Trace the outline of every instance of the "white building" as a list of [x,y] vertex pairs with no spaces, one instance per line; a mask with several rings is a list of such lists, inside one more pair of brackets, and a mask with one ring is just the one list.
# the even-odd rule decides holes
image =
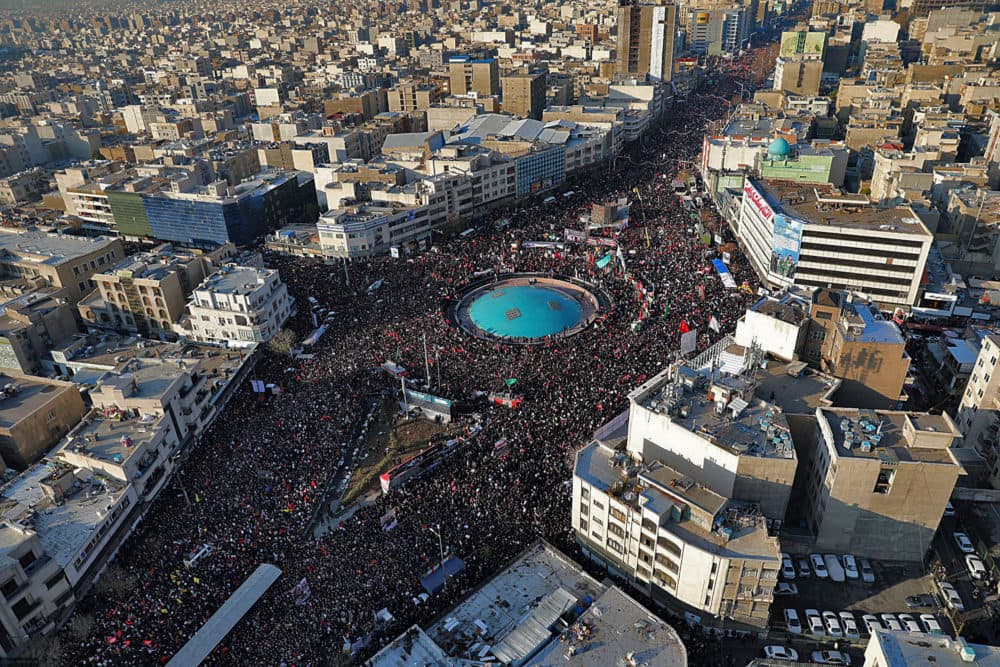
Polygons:
[[779,545],[772,529],[784,516],[797,463],[787,422],[777,407],[754,398],[752,384],[741,375],[715,378],[709,369],[694,370],[695,366],[670,368],[631,392],[629,410],[601,429],[593,442],[577,454],[573,483],[572,524],[584,553],[659,602],[690,614],[689,618],[707,626],[717,625],[724,616],[727,628],[760,629],[766,626],[780,563]]
[[866,648],[862,667],[915,667],[927,665],[938,667],[997,667],[1000,663],[1000,648],[993,646],[970,643],[961,638],[955,639],[948,637],[898,631],[880,630],[871,635]]
[[785,293],[779,299],[767,297],[749,307],[737,323],[735,335],[736,343],[748,348],[756,344],[769,354],[785,361],[795,360],[808,332],[809,316],[808,305],[792,295]]
[[997,446],[1000,427],[1000,335],[988,334],[982,339],[980,349],[967,384],[963,393],[956,419],[956,423],[964,438],[964,446],[973,447],[982,454],[989,464],[991,479],[995,488],[1000,482],[1000,461]]
[[293,311],[294,299],[289,295],[276,270],[227,265],[207,278],[193,292],[188,305],[190,331],[179,332],[196,341],[224,343],[230,346],[243,347],[270,340],[281,328]]
[[886,309],[898,307],[908,308],[920,299],[922,280],[933,236],[910,206],[883,208],[871,206],[865,196],[843,194],[832,185],[745,178],[738,221],[732,227],[757,273],[768,286],[779,288],[794,285],[840,289],[866,295]]

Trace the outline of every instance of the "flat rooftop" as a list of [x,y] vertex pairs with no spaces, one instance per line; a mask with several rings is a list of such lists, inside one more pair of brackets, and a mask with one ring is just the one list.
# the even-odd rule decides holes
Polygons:
[[[607,587],[591,577],[574,562],[544,542],[538,542],[526,550],[515,562],[452,609],[427,630],[427,635],[450,655],[460,655],[476,645],[490,647],[490,652],[502,660],[514,659],[528,647],[534,648],[553,637],[548,628],[561,616],[589,598],[593,601],[606,591]],[[547,619],[528,618],[543,605],[548,605],[542,612]]]
[[886,208],[872,206],[864,195],[841,193],[835,186],[828,184],[812,184],[803,182],[774,179],[754,180],[762,188],[769,203],[774,209],[803,219],[814,225],[826,225],[931,237],[930,233],[916,214],[904,207]]
[[3,516],[11,521],[20,521],[35,531],[49,555],[64,567],[73,561],[91,537],[94,529],[103,518],[97,514],[110,502],[115,502],[127,491],[127,487],[120,482],[104,476],[92,475],[89,481],[79,480],[67,494],[62,504],[54,504],[45,496],[40,485],[52,472],[51,464],[37,464],[18,476],[2,490]]
[[660,667],[686,667],[688,663],[686,649],[675,629],[655,616],[647,609],[613,585],[591,605],[560,637],[559,641],[552,641],[526,663],[526,667],[606,667],[615,665],[631,652],[640,657],[643,663]]
[[[898,411],[881,411],[852,408],[820,408],[820,414],[827,422],[833,435],[838,456],[845,458],[864,458],[878,460],[890,465],[913,462],[949,465],[958,465],[950,451],[950,442],[945,446],[910,446],[904,435],[904,427],[908,420],[918,432],[936,435],[948,434],[957,437],[961,435],[944,416],[924,413],[910,413]],[[865,441],[871,444],[870,451],[864,451],[862,445]],[[851,445],[849,450],[845,445],[848,441]]]
[[[846,305],[843,319],[837,323],[845,340],[849,341],[879,343],[890,343],[904,346],[906,340],[898,326],[895,322],[883,318],[876,306],[859,301],[855,301]],[[844,327],[845,322],[849,325]]]
[[141,446],[153,439],[163,417],[148,414],[124,419],[120,416],[103,417],[100,411],[94,410],[85,418],[85,422],[70,432],[65,442],[53,454],[57,456],[63,450],[78,452],[88,457],[96,459],[115,465],[122,465],[140,450]]
[[814,415],[816,407],[826,407],[831,405],[840,386],[840,380],[808,368],[804,369],[801,375],[790,376],[787,369],[794,364],[777,363],[772,360],[767,364],[766,368],[758,370],[756,375],[758,382],[755,392],[755,396],[778,406],[787,414],[803,414]]
[[[974,644],[945,637],[916,636],[910,633],[879,630],[872,639],[877,642],[887,660],[887,667],[904,667],[920,665],[933,665],[937,667],[1000,667],[1000,648],[993,646]],[[969,660],[963,659],[963,655],[968,656]]]
[[[769,458],[795,458],[788,423],[779,407],[753,396],[753,385],[749,378],[717,372],[703,371],[681,366],[676,370],[680,381],[675,381],[670,374],[660,374],[657,383],[644,385],[645,391],[637,401],[639,407],[668,417],[673,423],[736,455]],[[719,414],[716,402],[706,397],[713,387],[721,387],[748,395],[747,400],[735,398]]]
[[50,234],[35,230],[20,232],[8,230],[0,230],[0,258],[9,253],[22,261],[55,265],[99,251],[111,244],[113,240],[102,237],[92,238]]
[[8,429],[40,409],[51,401],[57,398],[67,388],[59,383],[40,381],[25,377],[12,378],[6,375],[0,374],[0,391],[9,384],[15,384],[18,388],[17,392],[11,395],[0,394],[0,429]]
[[207,277],[194,291],[211,291],[216,293],[235,294],[248,294],[258,289],[274,270],[266,269],[262,270],[251,267],[235,266],[237,267],[226,267]]

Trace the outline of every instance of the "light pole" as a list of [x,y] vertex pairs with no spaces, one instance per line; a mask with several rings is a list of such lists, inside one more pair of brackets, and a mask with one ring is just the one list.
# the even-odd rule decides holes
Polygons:
[[442,570],[442,574],[443,588],[446,589],[447,585],[447,575],[443,570],[444,553],[442,536],[440,530],[440,524],[437,524],[437,528],[428,526],[428,530],[434,533],[438,537],[439,545],[439,551],[440,557],[439,566]]

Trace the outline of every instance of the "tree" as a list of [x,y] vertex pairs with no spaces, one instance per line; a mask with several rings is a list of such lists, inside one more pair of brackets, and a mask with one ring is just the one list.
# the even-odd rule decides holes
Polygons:
[[95,620],[92,614],[76,613],[67,625],[67,630],[72,637],[80,641],[86,640],[91,636],[95,624]]
[[129,595],[138,585],[138,577],[130,573],[124,568],[116,563],[111,563],[103,574],[97,584],[97,590],[99,594],[105,595],[119,599],[123,599]]
[[295,336],[291,329],[286,328],[279,331],[267,344],[268,350],[275,354],[285,355],[289,355],[296,343]]
[[37,665],[39,667],[59,667],[63,662],[63,658],[61,646],[61,638],[57,635],[50,635],[46,636],[39,636],[33,639],[29,645],[23,656],[31,664]]

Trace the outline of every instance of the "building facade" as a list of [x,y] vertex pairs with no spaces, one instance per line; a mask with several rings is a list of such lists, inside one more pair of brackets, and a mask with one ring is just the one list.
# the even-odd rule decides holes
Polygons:
[[243,347],[268,341],[278,332],[293,312],[294,300],[288,293],[286,286],[280,279],[276,270],[227,265],[210,276],[194,290],[188,305],[190,330],[183,332],[191,339],[202,342],[224,343],[234,347]]

